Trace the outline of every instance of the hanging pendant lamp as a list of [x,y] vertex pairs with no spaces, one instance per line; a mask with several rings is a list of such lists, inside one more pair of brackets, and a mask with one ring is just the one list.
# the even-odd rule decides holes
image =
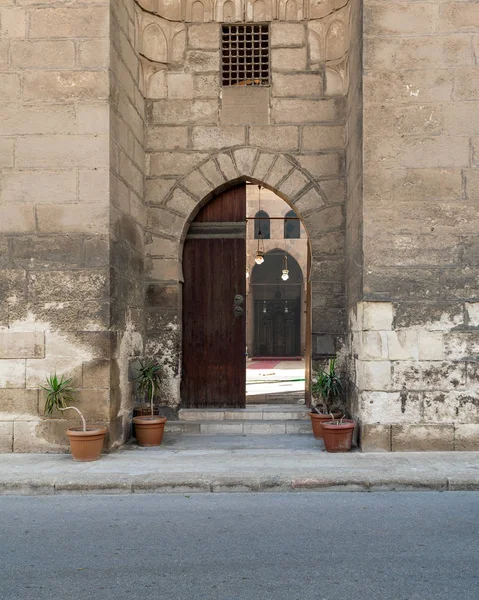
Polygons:
[[282,270],[282,274],[281,277],[283,281],[287,281],[289,278],[289,273],[287,261],[287,255],[285,254],[283,258]]
[[[258,244],[255,258],[255,262],[258,266],[264,262],[264,241],[263,236],[261,230],[261,218],[259,218],[258,240]],[[261,198],[261,187],[262,186],[258,185],[258,191],[259,189],[258,198],[258,214],[260,214],[261,206],[260,202]]]

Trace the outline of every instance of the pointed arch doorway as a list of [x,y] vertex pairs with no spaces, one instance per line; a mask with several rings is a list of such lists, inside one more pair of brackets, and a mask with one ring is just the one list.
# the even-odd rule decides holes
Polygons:
[[[247,215],[247,183],[242,183],[213,197],[200,211],[191,224],[186,236],[183,253],[182,336],[182,353],[181,404],[183,408],[246,408],[246,309],[247,219],[253,215]],[[300,341],[300,355],[305,357],[307,382],[311,355],[311,311],[309,275],[310,263],[308,241],[308,260],[306,281],[302,283],[305,289],[299,310],[306,308],[306,318],[304,322],[304,333]],[[307,385],[304,398],[309,404],[309,390]],[[279,332],[282,325],[276,316],[276,325]],[[287,210],[289,206],[277,196]],[[279,227],[282,217],[277,217]],[[248,227],[254,227],[252,220]]]
[[182,406],[186,408],[218,408],[223,407],[244,408],[246,389],[246,309],[245,305],[246,287],[246,184],[243,183],[216,196],[202,208],[190,226],[184,245],[183,258],[183,340],[181,394]]

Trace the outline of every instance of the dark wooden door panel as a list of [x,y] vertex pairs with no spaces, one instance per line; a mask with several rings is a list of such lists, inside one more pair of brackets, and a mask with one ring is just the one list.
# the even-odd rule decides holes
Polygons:
[[246,263],[245,217],[246,213],[246,189],[244,185],[226,192],[215,198],[199,213],[192,226],[185,242],[183,257],[183,363],[181,388],[182,406],[187,407],[245,407],[246,363],[245,301],[235,305],[235,296],[240,295],[245,299],[246,287],[245,273]]

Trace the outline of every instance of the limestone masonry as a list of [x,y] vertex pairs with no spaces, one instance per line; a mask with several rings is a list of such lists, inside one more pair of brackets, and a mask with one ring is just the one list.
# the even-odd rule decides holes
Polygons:
[[[139,356],[157,354],[166,364],[169,376],[168,409],[172,416],[178,408],[181,373],[181,294],[183,241],[192,218],[214,193],[242,180],[263,184],[289,203],[302,219],[312,250],[312,356],[315,361],[337,354],[348,377],[351,412],[361,425],[362,450],[479,450],[479,8],[476,1],[318,0],[159,0],[87,2],[0,0],[0,452],[66,451],[65,430],[75,419],[43,418],[39,385],[53,370],[72,376],[87,418],[109,425],[111,450],[124,442],[129,434],[132,408],[131,365]],[[221,85],[221,23],[256,23],[269,25],[270,85]]]

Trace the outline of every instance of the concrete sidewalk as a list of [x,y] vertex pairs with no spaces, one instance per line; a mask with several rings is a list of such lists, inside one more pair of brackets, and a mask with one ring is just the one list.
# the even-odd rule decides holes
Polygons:
[[75,463],[67,454],[16,454],[0,455],[0,494],[41,495],[50,494],[179,492],[183,493],[206,492],[285,491],[336,491],[479,490],[479,453],[466,452],[418,453],[367,453],[329,454],[324,451],[322,443],[309,436],[183,436],[166,435],[162,446],[157,449],[140,448],[132,443],[94,463]]

